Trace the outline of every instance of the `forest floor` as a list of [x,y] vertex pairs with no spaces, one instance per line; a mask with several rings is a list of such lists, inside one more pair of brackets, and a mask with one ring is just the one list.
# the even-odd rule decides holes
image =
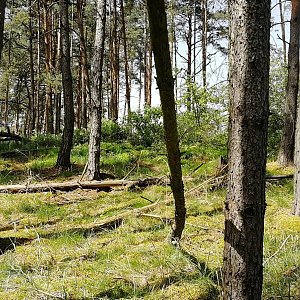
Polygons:
[[[114,299],[219,299],[223,245],[223,205],[226,193],[225,188],[212,189],[215,179],[219,153],[210,155],[190,146],[184,153],[182,158],[186,195],[187,221],[180,247],[175,247],[169,243],[173,213],[173,203],[170,188],[167,183],[138,189],[116,189],[109,192],[79,189],[68,192],[54,192],[11,194],[0,194],[0,299],[12,300],[23,299],[67,299],[71,300]],[[263,299],[300,299],[300,219],[290,215],[293,198],[292,179],[267,182],[267,205],[265,227],[264,278]],[[73,170],[68,172],[58,172],[51,167],[55,164],[57,149],[31,154],[20,151],[20,155],[0,159],[0,184],[79,180],[86,160],[86,146],[75,146],[72,154]],[[135,148],[127,144],[116,144],[108,143],[103,145],[103,155],[102,164],[104,172],[114,174],[117,178],[135,179],[168,176],[168,169],[164,150]],[[268,165],[268,174],[290,174],[293,170],[280,168],[271,161]]]

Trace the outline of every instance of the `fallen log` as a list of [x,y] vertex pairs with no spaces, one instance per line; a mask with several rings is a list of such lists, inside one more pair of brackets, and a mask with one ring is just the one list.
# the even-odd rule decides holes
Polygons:
[[6,132],[2,132],[1,130],[0,135],[0,141],[6,141],[11,140],[18,141],[22,141],[23,138],[20,136],[14,133]]
[[105,191],[109,191],[115,188],[130,188],[143,187],[156,184],[162,179],[156,178],[146,178],[148,179],[136,180],[118,180],[96,181],[85,181],[81,182],[77,181],[57,182],[46,183],[46,182],[34,184],[12,185],[0,185],[0,193],[12,193],[10,194],[19,193],[29,193],[44,192],[67,191],[71,191],[77,189],[95,189]]

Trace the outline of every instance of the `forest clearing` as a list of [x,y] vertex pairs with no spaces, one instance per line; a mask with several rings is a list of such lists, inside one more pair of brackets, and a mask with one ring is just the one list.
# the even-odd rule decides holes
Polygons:
[[[200,146],[187,148],[183,162],[183,172],[186,194],[187,216],[185,231],[179,248],[172,246],[168,241],[173,220],[173,201],[168,181],[163,181],[158,185],[131,189],[113,189],[109,191],[86,190],[78,189],[68,192],[57,191],[36,193],[10,194],[1,194],[0,246],[2,251],[0,267],[1,299],[175,299],[217,299],[220,292],[224,226],[223,205],[226,191],[224,187],[216,185],[220,152],[212,149],[202,150]],[[280,179],[267,182],[267,205],[265,227],[264,274],[263,299],[298,299],[300,295],[299,245],[300,219],[290,215],[293,197],[292,179]],[[1,160],[1,184],[24,182],[30,183],[39,182],[49,183],[54,181],[79,181],[86,160],[87,145],[78,145],[74,147],[72,158],[75,163],[72,171],[57,173],[52,167],[55,161],[58,149],[54,149],[48,154],[44,150],[31,156],[24,156],[18,144],[19,151],[17,158]],[[169,176],[165,155],[156,156],[158,152],[164,153],[164,148],[136,148],[127,143],[107,143],[103,147],[103,154],[102,170],[123,179],[129,173],[126,180],[154,177],[161,178]],[[268,165],[268,175],[291,174],[291,168],[283,169],[271,161]]]

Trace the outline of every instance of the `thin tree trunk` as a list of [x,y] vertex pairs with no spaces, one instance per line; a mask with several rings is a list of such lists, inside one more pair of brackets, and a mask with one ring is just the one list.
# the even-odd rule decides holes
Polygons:
[[145,106],[147,107],[151,107],[151,93],[152,73],[152,50],[151,43],[148,30],[148,25],[147,12],[145,11],[144,23],[145,23],[144,37],[145,41],[144,52],[144,98]]
[[193,29],[192,24],[192,17],[191,13],[189,13],[188,18],[188,31],[186,35],[187,51],[187,77],[186,81],[187,95],[186,102],[187,110],[190,112],[192,109],[192,102],[191,91],[192,71],[192,33]]
[[66,169],[70,168],[71,164],[70,155],[71,157],[71,150],[73,141],[74,125],[74,115],[73,92],[72,75],[71,71],[70,62],[70,36],[69,21],[68,12],[69,0],[59,0],[60,14],[60,21],[61,43],[61,63],[62,81],[63,87],[64,109],[64,126],[61,146],[56,164],[56,167]]
[[91,116],[89,146],[89,154],[87,168],[87,175],[90,180],[101,180],[100,167],[100,152],[101,130],[102,111],[103,79],[103,64],[104,54],[106,22],[106,0],[98,0],[97,5],[96,31],[95,35],[94,48],[91,68],[92,82],[92,89]]
[[45,70],[47,78],[46,89],[46,102],[44,114],[44,133],[54,133],[53,123],[54,125],[53,118],[53,93],[51,81],[51,77],[53,72],[52,57],[52,29],[51,10],[52,10],[51,6],[51,2],[47,1],[43,1],[43,19],[44,39],[45,61]]
[[163,114],[164,127],[168,157],[168,162],[170,170],[171,180],[171,186],[175,202],[175,226],[174,226],[171,239],[176,244],[181,238],[185,223],[186,210],[185,206],[184,189],[182,178],[182,174],[180,156],[178,136],[176,115],[174,95],[174,81],[172,73],[172,69],[170,55],[168,38],[167,23],[164,0],[147,0],[147,4],[149,17],[150,33],[154,56],[155,64],[157,75],[157,84],[159,89]]
[[282,38],[283,46],[283,51],[284,63],[286,66],[287,62],[287,56],[286,41],[285,26],[284,9],[284,3],[283,5],[282,0],[279,0],[280,19],[281,25]]
[[30,69],[30,85],[29,106],[27,130],[27,136],[31,136],[35,127],[35,110],[36,112],[35,105],[35,76],[34,65],[33,44],[33,40],[34,36],[32,20],[33,20],[32,4],[32,0],[29,0],[28,5],[29,3],[29,30],[30,34],[29,39],[29,47]]
[[297,108],[297,101],[299,86],[299,46],[300,38],[299,40],[300,30],[300,4],[298,0],[292,0],[292,7],[290,27],[290,41],[288,55],[288,76],[286,90],[285,108],[284,115],[284,123],[282,137],[278,157],[278,163],[283,166],[293,164],[294,158],[295,136],[295,132]]
[[225,221],[223,271],[223,299],[254,300],[261,299],[263,275],[263,247],[265,200],[265,175],[268,115],[269,111],[268,102],[270,39],[270,1],[255,0],[251,1],[243,0],[230,0],[229,4],[230,20],[230,55],[229,59],[230,71],[230,109],[229,132],[229,173],[228,191],[225,203]]
[[36,70],[37,68],[36,75],[36,92],[35,96],[36,104],[36,116],[35,120],[36,128],[36,133],[40,133],[42,128],[41,123],[42,125],[41,118],[41,112],[40,85],[40,74],[41,69],[40,65],[41,57],[41,21],[40,4],[40,0],[37,0],[37,15],[38,21],[37,19],[38,24],[37,33],[37,53]]
[[296,216],[300,216],[300,109],[298,106],[296,130],[295,139],[295,155],[294,162],[295,166],[294,175],[294,201],[292,210],[292,214]]
[[77,0],[77,23],[79,31],[80,47],[80,56],[79,60],[80,60],[81,90],[80,96],[81,104],[81,111],[80,118],[81,118],[79,122],[83,128],[87,128],[87,106],[91,100],[90,81],[88,68],[87,63],[86,37],[84,30],[85,7],[86,3],[85,0]]
[[0,3],[0,61],[1,61],[3,45],[3,39],[4,29],[5,13],[6,4],[6,0],[1,0]]
[[207,4],[207,0],[202,0],[202,82],[204,90],[206,90],[207,86],[207,27],[208,23],[207,16],[208,16],[207,9],[208,11]]
[[125,66],[125,102],[127,109],[127,118],[128,122],[130,122],[131,110],[131,89],[130,74],[128,58],[127,43],[126,26],[124,8],[124,0],[120,0],[121,6],[122,27],[123,39],[124,56]]

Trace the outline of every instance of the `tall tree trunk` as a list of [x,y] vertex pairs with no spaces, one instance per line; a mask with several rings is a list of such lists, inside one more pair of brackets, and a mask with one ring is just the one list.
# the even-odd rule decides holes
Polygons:
[[192,13],[190,12],[188,16],[188,31],[186,35],[187,53],[187,78],[186,80],[187,96],[186,100],[187,104],[186,104],[188,112],[189,111],[191,111],[192,107],[191,87],[192,75],[192,39],[193,33],[192,35],[193,30],[192,23]]
[[288,55],[288,77],[286,89],[285,109],[284,114],[284,123],[282,136],[280,146],[278,157],[278,163],[283,166],[293,164],[294,159],[295,133],[297,104],[297,100],[299,87],[299,51],[300,19],[300,4],[298,0],[292,0],[292,6],[290,28],[290,41]]
[[36,116],[35,120],[36,128],[36,133],[40,133],[42,128],[41,124],[43,123],[41,119],[41,103],[40,90],[40,86],[41,62],[41,19],[40,4],[40,0],[37,0],[37,19],[38,24],[37,33],[37,48],[36,75],[36,92],[35,96],[36,106]]
[[110,57],[111,65],[111,96],[109,106],[109,119],[115,122],[118,120],[119,100],[119,40],[117,28],[118,24],[117,1],[113,0],[112,14],[111,31]]
[[1,61],[3,45],[3,40],[4,28],[5,12],[6,4],[6,0],[1,0],[0,5],[0,61]]
[[145,41],[144,52],[144,98],[145,106],[147,107],[151,107],[151,95],[152,75],[152,48],[148,30],[148,23],[147,14],[145,10],[145,16],[144,21],[145,25],[144,36]]
[[[9,111],[9,107],[10,89],[10,77],[11,77],[10,73],[9,73],[6,79],[5,101],[4,106],[4,122],[6,126],[8,123]],[[8,54],[7,69],[10,69],[11,65],[11,61],[12,43],[12,31],[11,27],[9,31],[8,44]],[[13,9],[14,5],[14,1],[12,1],[10,9]]]
[[126,26],[124,8],[124,0],[120,0],[121,6],[122,27],[123,45],[124,52],[125,70],[125,102],[127,110],[127,118],[128,122],[130,122],[131,110],[131,79],[128,58],[127,43]]
[[225,238],[223,268],[223,299],[256,300],[261,299],[263,274],[263,245],[265,202],[265,174],[268,118],[268,102],[270,39],[270,1],[252,0],[230,0],[229,4],[230,20],[230,55],[229,59],[230,69],[230,109],[229,132],[229,152],[228,191],[225,203]]
[[175,226],[174,226],[171,239],[176,244],[181,238],[185,223],[186,210],[185,206],[184,189],[182,178],[182,174],[180,156],[178,136],[176,115],[174,95],[174,81],[172,73],[172,69],[170,55],[168,38],[167,23],[164,0],[147,0],[147,4],[149,17],[150,33],[154,56],[155,64],[157,75],[157,83],[160,95],[162,108],[167,151],[168,155],[168,161],[171,177],[171,186],[175,202]]
[[206,90],[207,86],[207,37],[208,31],[207,33],[208,21],[208,13],[207,0],[202,0],[202,11],[201,15],[202,23],[202,82],[204,90]]
[[32,0],[29,0],[28,5],[29,3],[29,29],[30,33],[29,40],[29,47],[30,69],[30,85],[29,106],[27,134],[30,136],[35,128],[35,110],[36,112],[35,105],[35,77],[34,64],[33,43],[34,34],[33,29],[32,18],[33,20],[32,4]]
[[44,39],[45,61],[45,70],[47,79],[46,88],[46,102],[44,114],[44,133],[54,133],[53,122],[53,92],[52,88],[51,79],[53,71],[52,58],[52,33],[53,27],[52,29],[51,10],[52,12],[51,2],[44,0],[43,5],[43,21]]
[[87,175],[90,180],[100,180],[100,147],[101,131],[102,109],[102,96],[103,92],[102,88],[103,78],[103,68],[104,50],[105,40],[106,6],[106,0],[98,0],[97,5],[96,32],[95,34],[94,49],[91,68],[92,84],[91,114],[90,123],[89,152],[88,162],[87,167]]
[[300,109],[298,106],[296,130],[295,137],[295,153],[294,162],[295,166],[294,175],[294,201],[292,210],[292,214],[298,216],[300,216]]
[[[58,135],[61,131],[61,89],[59,86],[59,88],[54,96],[55,116],[54,129],[54,133]],[[61,51],[61,32],[60,28],[58,28],[57,33],[57,44],[55,56],[56,57],[55,66],[55,72],[60,72]],[[58,19],[58,23],[60,23],[59,17]]]
[[77,23],[79,31],[80,49],[79,61],[80,65],[80,77],[81,81],[80,86],[81,84],[81,94],[79,90],[79,95],[81,102],[81,111],[80,118],[79,122],[83,128],[87,128],[87,107],[90,103],[91,99],[90,83],[90,79],[87,62],[86,38],[86,33],[85,35],[84,26],[85,10],[86,0],[77,0]]
[[71,164],[70,158],[72,145],[73,141],[74,125],[74,115],[73,92],[72,75],[71,71],[70,60],[70,36],[69,21],[68,12],[69,0],[59,0],[60,14],[61,45],[61,64],[62,80],[63,88],[64,110],[64,126],[61,146],[56,164],[56,167],[66,169],[70,168]]

